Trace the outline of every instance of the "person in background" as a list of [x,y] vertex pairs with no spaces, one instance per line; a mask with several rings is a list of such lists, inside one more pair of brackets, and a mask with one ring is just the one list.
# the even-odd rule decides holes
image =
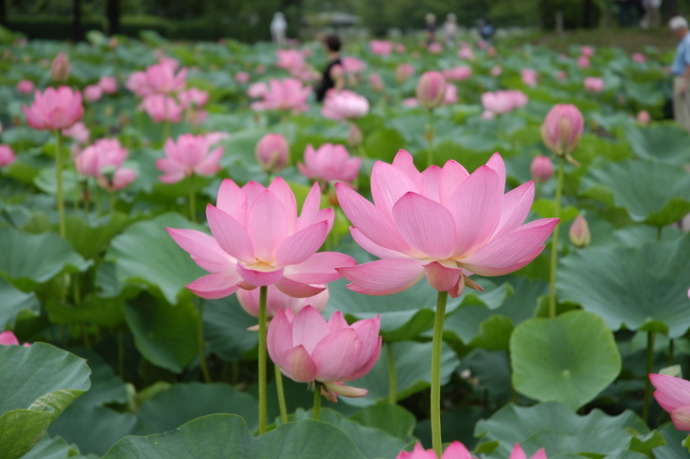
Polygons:
[[432,13],[428,13],[425,15],[426,43],[427,47],[436,41],[436,16]]
[[686,19],[680,16],[675,16],[669,21],[669,26],[674,35],[680,40],[676,52],[671,71],[674,76],[673,89],[673,97],[674,119],[683,127],[690,132],[690,34],[688,28],[688,23]]
[[456,15],[453,13],[448,13],[443,27],[444,40],[448,46],[453,46],[456,42],[458,33],[458,29]]
[[282,12],[279,11],[274,14],[270,24],[270,29],[273,41],[280,46],[284,45],[286,41],[286,35],[287,23],[285,18]]
[[315,88],[315,94],[317,102],[323,102],[327,92],[331,89],[342,89],[344,86],[344,79],[340,52],[342,45],[340,38],[336,35],[327,35],[322,41],[328,57],[328,63],[322,74],[321,79]]
[[660,26],[660,8],[663,0],[643,0],[642,4],[645,11],[645,15],[641,23],[642,28],[656,28]]
[[479,22],[479,34],[482,39],[487,42],[490,42],[492,37],[495,33],[495,29],[489,20],[481,18]]

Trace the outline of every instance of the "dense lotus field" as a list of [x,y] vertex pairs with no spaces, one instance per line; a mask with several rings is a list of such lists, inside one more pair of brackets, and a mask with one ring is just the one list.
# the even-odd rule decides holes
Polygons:
[[321,106],[311,91],[328,60],[319,42],[296,44],[282,50],[267,44],[169,42],[152,33],[139,40],[90,34],[86,43],[27,41],[4,30],[0,54],[0,345],[0,458],[199,458],[372,459],[467,458],[688,458],[686,430],[690,430],[690,383],[681,380],[690,358],[690,238],[681,221],[690,211],[690,136],[665,117],[670,88],[665,72],[673,50],[572,47],[564,52],[502,40],[490,45],[468,37],[463,43],[423,46],[416,40],[346,43],[334,75],[346,88],[330,92]]

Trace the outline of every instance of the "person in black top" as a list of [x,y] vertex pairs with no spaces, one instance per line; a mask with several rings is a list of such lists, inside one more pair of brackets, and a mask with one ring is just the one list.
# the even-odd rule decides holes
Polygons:
[[[342,45],[340,38],[336,35],[328,35],[323,40],[323,44],[326,50],[328,57],[328,64],[324,70],[320,82],[316,85],[315,90],[316,100],[322,103],[328,90],[335,88],[340,89],[344,86],[343,74],[341,64],[340,50]],[[337,67],[340,71],[333,69]]]

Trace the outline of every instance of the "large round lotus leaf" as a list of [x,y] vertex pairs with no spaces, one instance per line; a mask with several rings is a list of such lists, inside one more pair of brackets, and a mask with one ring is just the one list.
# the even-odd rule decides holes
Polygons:
[[237,415],[223,414],[214,414],[195,419],[170,432],[141,437],[137,436],[126,437],[118,442],[104,457],[104,459],[225,459],[229,457],[238,459],[366,459],[353,442],[339,429],[323,422],[307,420],[286,424],[258,438],[252,438],[243,419]]
[[12,284],[23,290],[32,290],[37,288],[39,284],[46,282],[62,272],[84,271],[90,264],[73,250],[69,243],[54,233],[30,234],[21,232],[11,228],[0,228],[0,276],[7,278]]
[[39,313],[39,302],[34,293],[25,293],[15,288],[0,278],[0,329],[4,329],[8,326],[13,325],[16,317],[21,311],[29,311],[34,314]]
[[43,436],[51,422],[56,418],[80,395],[90,388],[89,376],[90,372],[85,360],[65,351],[44,343],[36,343],[29,347],[17,346],[0,346],[0,385],[2,392],[0,399],[0,443],[3,447],[3,458],[12,459],[17,458],[28,451]]
[[511,363],[513,370],[513,383],[517,391],[527,396],[540,401],[558,401],[575,410],[593,399],[615,379],[621,368],[621,359],[612,333],[601,318],[592,313],[584,311],[573,311],[561,315],[554,319],[534,318],[526,321],[516,327],[510,339]]
[[55,437],[44,436],[31,450],[31,451],[21,457],[21,459],[86,459],[86,457],[80,454],[78,448],[74,445],[70,445],[62,438],[57,436]]
[[657,226],[663,226],[677,221],[690,211],[690,175],[680,167],[658,161],[645,159],[634,159],[616,163],[612,162],[593,167],[585,179],[584,186],[588,194],[625,209],[633,220]]
[[622,457],[639,457],[635,455],[626,456],[634,431],[643,433],[649,431],[644,423],[632,412],[628,411],[616,416],[609,416],[597,409],[584,416],[579,416],[563,405],[553,402],[543,403],[530,407],[521,407],[511,404],[505,406],[488,419],[478,422],[475,429],[475,435],[481,437],[482,443],[495,441],[500,444],[490,458],[507,458],[515,443],[520,443],[530,455],[540,448],[545,448],[549,459],[573,459],[577,457],[617,457],[612,455],[625,453]]
[[690,327],[690,301],[687,295],[690,276],[690,263],[687,258],[690,251],[690,235],[679,239],[625,247],[621,246],[594,247],[572,253],[563,259],[558,278],[558,289],[560,300],[578,303],[586,310],[599,314],[611,329],[617,330],[624,326],[633,330],[657,330],[666,332],[672,337],[682,336]]
[[666,162],[677,165],[682,165],[688,162],[688,152],[689,144],[688,133],[678,125],[674,124],[659,124],[644,127],[636,126],[632,126],[627,129],[625,133],[629,143],[633,150],[639,157],[647,159],[660,159]]

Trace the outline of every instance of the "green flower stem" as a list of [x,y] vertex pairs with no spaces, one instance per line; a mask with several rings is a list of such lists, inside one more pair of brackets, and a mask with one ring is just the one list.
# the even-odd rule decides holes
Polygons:
[[427,140],[428,144],[427,153],[427,168],[433,164],[434,160],[433,143],[435,134],[434,127],[434,110],[430,108],[429,113],[429,122],[426,129],[425,136]]
[[648,375],[653,372],[654,360],[655,332],[653,331],[648,331],[647,334],[646,364],[645,384],[645,388],[643,408],[643,419],[646,423],[648,420],[649,410],[651,401],[652,389],[651,382],[649,379]]
[[281,422],[284,424],[288,423],[288,415],[286,402],[283,383],[282,373],[280,369],[277,365],[274,365],[275,375],[276,394],[278,401]]
[[203,321],[203,302],[199,302],[198,305],[199,320],[197,322],[197,349],[200,366],[202,372],[203,378],[206,383],[212,382],[206,359],[205,352],[204,330]]
[[[554,229],[552,236],[551,245],[548,294],[549,318],[555,318],[557,310],[556,293],[557,266],[558,262],[558,247],[560,222]],[[556,181],[555,212],[554,218],[560,218],[562,193],[564,174],[564,160],[559,157]]]
[[438,294],[433,333],[431,371],[431,398],[430,415],[432,438],[432,446],[438,457],[442,454],[441,404],[441,357],[443,338],[443,328],[448,292],[439,291]]
[[196,193],[192,190],[189,194],[188,200],[189,208],[189,216],[191,221],[195,223],[196,223],[197,219],[196,218]]
[[320,385],[317,381],[314,386],[314,395],[312,413],[312,419],[318,420],[320,419],[321,399]]
[[66,228],[64,204],[64,191],[63,176],[64,162],[61,145],[61,138],[59,130],[55,130],[56,146],[56,197],[59,220],[59,233],[61,237],[66,238]]
[[267,321],[266,315],[267,295],[267,286],[260,286],[259,316],[259,328],[258,351],[258,381],[259,411],[258,415],[259,423],[259,434],[266,433],[267,429],[267,362],[266,343]]
[[397,375],[396,371],[395,358],[393,350],[392,343],[386,343],[385,345],[388,375],[389,391],[388,396],[388,400],[390,404],[397,404]]

